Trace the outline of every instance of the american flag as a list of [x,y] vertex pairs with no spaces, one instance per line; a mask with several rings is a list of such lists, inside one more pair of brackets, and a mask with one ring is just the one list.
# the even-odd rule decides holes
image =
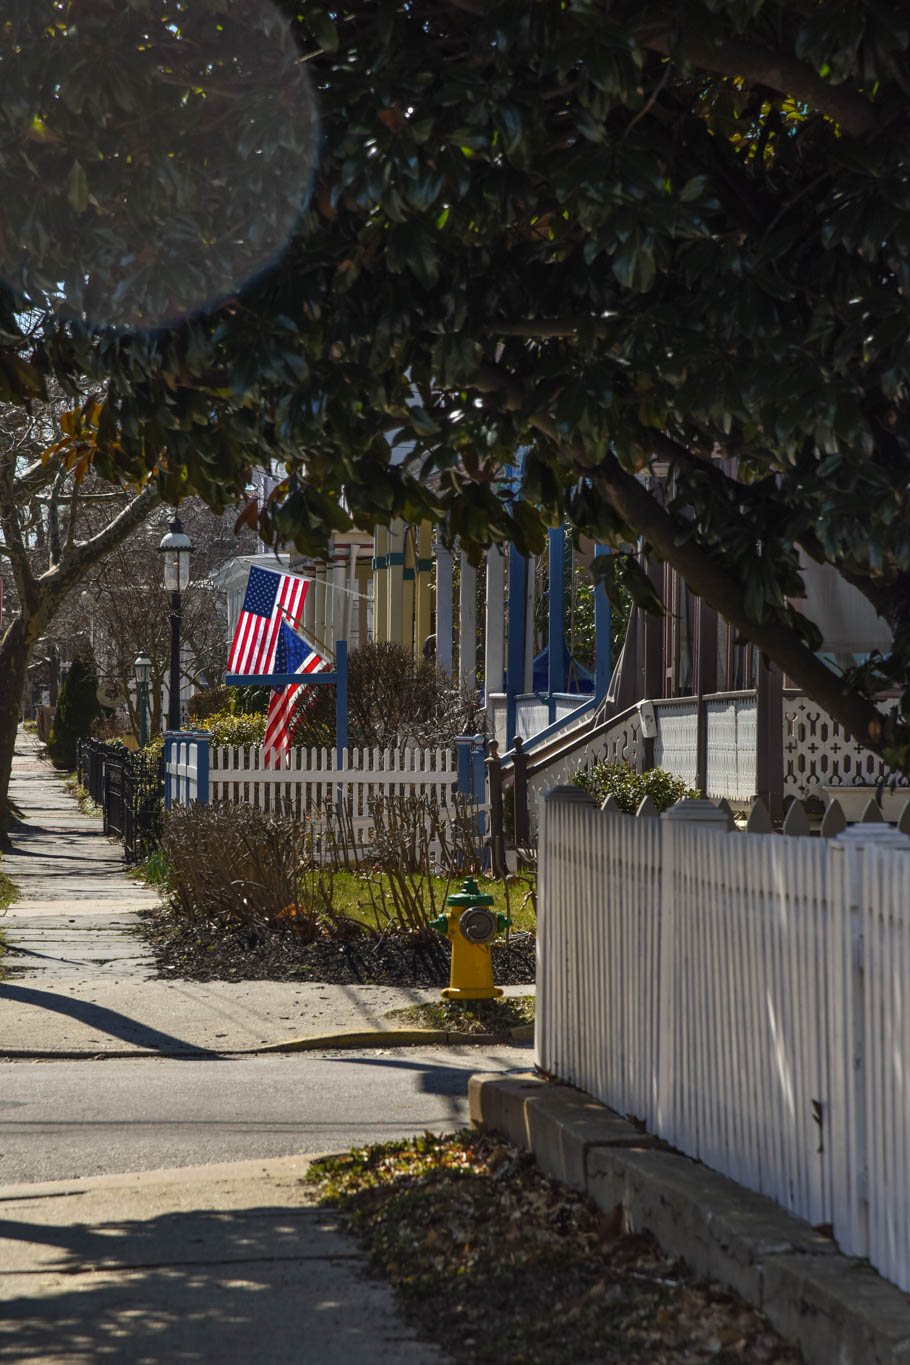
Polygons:
[[[296,698],[301,689],[300,685],[293,684],[288,686],[273,688],[268,710],[264,743],[266,766],[281,766],[290,744],[290,724]],[[282,622],[279,629],[274,659],[274,672],[309,674],[324,668],[324,659]]]
[[254,565],[250,570],[243,606],[234,635],[228,663],[228,671],[241,674],[269,673],[275,671],[274,664],[280,628],[284,620],[296,628],[300,621],[309,581],[301,577],[267,570]]

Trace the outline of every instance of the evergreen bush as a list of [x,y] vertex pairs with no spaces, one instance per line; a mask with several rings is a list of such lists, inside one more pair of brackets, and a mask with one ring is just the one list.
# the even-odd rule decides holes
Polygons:
[[659,813],[683,798],[698,798],[699,792],[686,786],[685,780],[661,768],[654,768],[639,774],[626,763],[601,762],[571,775],[570,781],[591,794],[600,805],[609,795],[614,797],[621,811],[634,815],[643,798],[650,797]]
[[70,668],[59,694],[54,720],[48,744],[48,753],[55,767],[73,770],[76,766],[76,747],[78,739],[89,737],[94,722],[102,714],[102,708],[97,699],[98,680],[92,661],[77,655]]

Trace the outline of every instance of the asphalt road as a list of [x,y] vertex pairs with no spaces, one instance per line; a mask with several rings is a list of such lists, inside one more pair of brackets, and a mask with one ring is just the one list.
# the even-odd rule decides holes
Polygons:
[[308,1053],[216,1060],[126,1059],[122,1060],[14,1062],[0,1064],[0,1183],[43,1181],[285,1155],[323,1153],[425,1131],[451,1131],[467,1123],[467,1079],[473,1072],[530,1068],[532,1061],[531,1045],[520,1047]]

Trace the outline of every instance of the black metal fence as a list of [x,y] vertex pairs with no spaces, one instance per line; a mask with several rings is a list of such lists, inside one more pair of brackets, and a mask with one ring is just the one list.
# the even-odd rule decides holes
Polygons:
[[95,803],[103,810],[104,832],[123,841],[125,858],[129,862],[138,862],[159,846],[164,816],[164,774],[163,753],[156,757],[92,739],[79,740],[77,748],[77,777]]

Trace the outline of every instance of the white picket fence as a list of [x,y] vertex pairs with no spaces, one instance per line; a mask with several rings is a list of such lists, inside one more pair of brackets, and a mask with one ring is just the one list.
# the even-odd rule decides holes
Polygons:
[[910,1289],[910,841],[882,826],[856,826],[835,840],[732,834],[681,822],[602,814],[578,788],[556,788],[542,804],[538,936],[537,1061],[544,1070],[589,1092],[619,1112],[634,1115],[675,1146],[816,1224],[830,1222],[843,1252],[864,1257],[904,1289]]
[[366,816],[371,796],[381,793],[408,794],[417,792],[433,794],[441,805],[450,804],[456,778],[456,756],[452,750],[344,749],[340,766],[336,761],[335,749],[290,749],[284,767],[266,767],[264,750],[255,746],[213,747],[210,752],[209,795],[211,801],[241,801],[267,809],[292,809],[298,813],[341,799],[356,818]]
[[[343,810],[345,819],[335,832],[357,851],[368,850],[374,833],[373,806],[375,797],[427,797],[434,814],[424,820],[430,859],[436,866],[444,861],[443,842],[450,848],[457,824],[462,827],[459,838],[482,839],[488,807],[485,791],[476,794],[480,799],[457,796],[457,757],[450,749],[345,749],[338,764],[335,749],[290,750],[284,767],[266,767],[264,750],[253,746],[211,747],[208,798],[212,802],[241,802],[257,806],[263,810],[290,813],[309,820],[314,836],[314,854],[326,856],[327,812]],[[477,833],[469,835],[466,826],[467,800]]]

